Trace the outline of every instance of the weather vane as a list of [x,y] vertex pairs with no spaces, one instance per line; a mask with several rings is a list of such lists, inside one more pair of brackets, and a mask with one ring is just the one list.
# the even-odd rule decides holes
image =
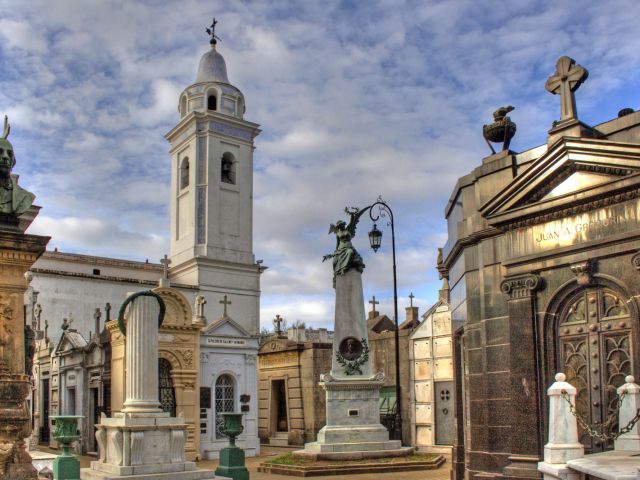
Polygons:
[[215,27],[218,22],[214,16],[212,23],[209,28],[206,28],[206,30],[207,34],[211,36],[210,43],[210,44],[215,45],[219,39],[221,42],[221,38],[215,34]]

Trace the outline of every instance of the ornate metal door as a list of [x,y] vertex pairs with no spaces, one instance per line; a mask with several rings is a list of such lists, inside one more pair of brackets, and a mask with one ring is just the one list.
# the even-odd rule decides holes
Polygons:
[[[628,306],[619,294],[613,290],[605,287],[594,287],[581,290],[573,295],[561,311],[558,327],[559,353],[559,371],[566,373],[567,381],[577,388],[576,409],[589,424],[606,422],[613,415],[609,431],[616,432],[618,427],[616,415],[617,396],[616,389],[624,383],[625,376],[633,373],[632,329],[630,312]],[[586,449],[592,451],[597,451],[612,448],[612,443],[593,438],[579,426],[580,438]]]
[[440,445],[452,445],[454,440],[453,405],[453,381],[435,382],[435,444]]

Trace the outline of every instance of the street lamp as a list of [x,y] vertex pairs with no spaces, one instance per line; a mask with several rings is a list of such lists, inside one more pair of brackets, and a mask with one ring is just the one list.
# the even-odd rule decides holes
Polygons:
[[[395,439],[402,440],[402,420],[401,397],[399,338],[398,304],[397,297],[397,281],[396,268],[395,237],[393,212],[387,203],[383,201],[382,197],[378,197],[377,201],[364,209],[369,211],[370,218],[374,222],[373,228],[368,234],[371,248],[376,252],[380,248],[382,237],[382,232],[378,230],[375,222],[381,217],[389,216],[389,224],[391,228],[392,251],[393,273],[394,301],[394,308],[395,332],[394,338],[395,342],[395,363],[396,385],[396,414],[394,424],[394,435]],[[378,214],[374,216],[373,209],[378,206]]]

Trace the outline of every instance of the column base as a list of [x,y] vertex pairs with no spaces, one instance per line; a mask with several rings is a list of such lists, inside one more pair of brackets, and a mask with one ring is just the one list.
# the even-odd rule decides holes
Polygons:
[[80,479],[111,480],[133,480],[141,477],[147,480],[165,479],[188,480],[206,480],[216,478],[212,471],[196,470],[196,464],[185,460],[186,425],[183,418],[170,417],[168,413],[133,413],[117,412],[113,418],[102,417],[96,433],[100,454],[99,460],[91,463],[91,467],[82,469]]

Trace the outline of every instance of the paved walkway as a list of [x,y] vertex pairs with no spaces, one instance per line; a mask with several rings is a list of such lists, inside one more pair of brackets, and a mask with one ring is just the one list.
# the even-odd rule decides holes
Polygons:
[[[380,479],[399,480],[449,480],[450,476],[450,462],[448,457],[447,462],[436,470],[366,474],[348,475],[339,475],[328,477],[312,477],[317,479],[328,478],[332,480],[376,480]],[[259,473],[257,470],[258,465],[270,457],[291,451],[291,448],[262,446],[260,456],[247,458],[246,462],[250,475],[251,480],[294,480],[301,477],[296,477],[272,474]],[[218,460],[205,460],[197,463],[199,469],[215,470],[218,464]],[[96,459],[92,457],[82,456],[80,458],[81,468],[88,467],[91,461]],[[57,450],[53,450],[38,446],[38,450],[50,452],[59,453]]]

